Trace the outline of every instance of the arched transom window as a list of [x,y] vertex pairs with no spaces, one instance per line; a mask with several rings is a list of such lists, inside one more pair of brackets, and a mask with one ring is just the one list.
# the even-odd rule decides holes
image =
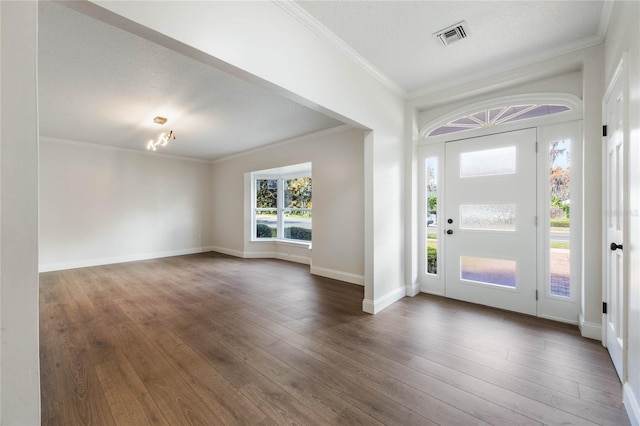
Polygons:
[[571,108],[564,105],[544,103],[528,103],[526,104],[510,105],[487,109],[482,110],[471,114],[459,117],[430,131],[426,136],[429,137],[483,128],[516,121],[545,116],[556,114],[571,110]]

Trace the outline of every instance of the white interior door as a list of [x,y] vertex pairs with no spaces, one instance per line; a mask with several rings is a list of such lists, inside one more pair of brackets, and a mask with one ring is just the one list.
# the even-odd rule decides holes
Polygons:
[[445,211],[444,217],[439,220],[441,229],[444,227],[446,275],[445,292],[448,297],[524,313],[536,316],[536,274],[537,270],[536,255],[536,129],[526,129],[517,131],[445,143],[446,178]]
[[624,383],[623,372],[623,361],[625,341],[625,308],[623,240],[625,206],[624,201],[624,105],[624,92],[621,78],[616,78],[605,100],[605,116],[607,129],[605,161],[605,231],[606,235],[605,276],[605,301],[606,305],[605,328],[605,342],[619,377]]

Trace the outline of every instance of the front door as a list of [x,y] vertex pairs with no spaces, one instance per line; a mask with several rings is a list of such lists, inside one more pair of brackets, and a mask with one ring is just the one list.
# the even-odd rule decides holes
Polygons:
[[606,239],[605,284],[605,301],[607,305],[605,320],[605,343],[620,379],[624,382],[623,373],[623,362],[625,338],[625,304],[623,248],[624,213],[624,152],[623,148],[624,136],[624,92],[621,78],[616,78],[605,100],[605,118],[607,127],[605,163],[605,226]]
[[445,254],[446,274],[445,293],[448,297],[528,314],[536,315],[536,239],[536,201],[537,197],[536,180],[536,128],[516,131],[445,143],[446,176],[445,215],[439,222],[445,239]]

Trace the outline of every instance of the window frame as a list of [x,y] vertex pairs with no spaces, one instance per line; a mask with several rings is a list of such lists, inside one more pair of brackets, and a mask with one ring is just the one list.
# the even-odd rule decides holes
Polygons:
[[[530,127],[537,127],[582,119],[582,102],[580,98],[574,95],[566,93],[549,93],[524,94],[505,96],[476,102],[455,109],[433,120],[421,124],[417,142],[419,146],[442,143],[454,140],[472,138]],[[427,136],[434,130],[452,121],[476,112],[519,104],[550,104],[569,107],[569,110],[549,115],[530,118],[508,122],[500,123],[490,126],[467,130],[460,132],[448,133],[432,136]]]
[[[285,192],[285,181],[290,179],[307,178],[311,179],[312,183],[312,194],[311,198],[313,199],[313,181],[310,167],[306,169],[291,172],[278,172],[276,168],[272,171],[252,172],[251,175],[251,242],[282,242],[308,245],[312,243],[312,240],[300,240],[285,237],[285,216],[286,212],[295,211],[306,211],[312,213],[312,207],[306,208],[293,208],[284,206]],[[257,208],[257,180],[277,180],[277,195],[276,208]],[[276,237],[266,238],[257,238],[257,214],[259,210],[268,211],[276,210],[277,219],[276,224]],[[311,230],[313,229],[311,218]]]

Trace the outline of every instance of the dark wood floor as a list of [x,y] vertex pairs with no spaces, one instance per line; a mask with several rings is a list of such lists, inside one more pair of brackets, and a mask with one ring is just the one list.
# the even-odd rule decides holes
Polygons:
[[211,253],[41,274],[40,331],[43,424],[76,425],[211,424],[328,424],[451,425],[630,424],[622,404],[621,387],[605,349],[597,342],[581,338],[575,327],[426,295],[405,298],[375,316],[362,313],[363,287],[311,276],[306,266],[273,260],[245,260]]

